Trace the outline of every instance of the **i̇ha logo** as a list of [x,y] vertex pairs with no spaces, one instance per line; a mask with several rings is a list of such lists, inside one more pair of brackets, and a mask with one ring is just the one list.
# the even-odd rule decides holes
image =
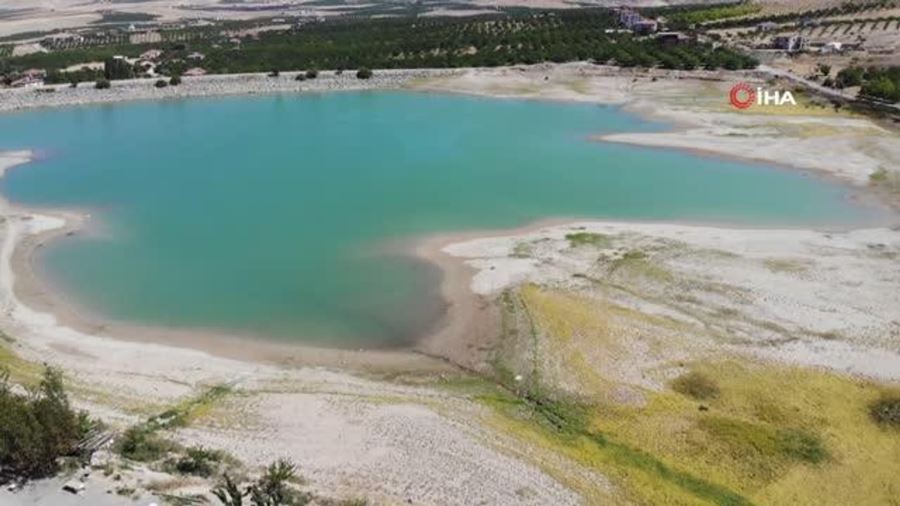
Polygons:
[[730,91],[729,98],[732,105],[738,109],[747,109],[754,105],[774,105],[778,106],[789,105],[797,105],[791,91],[767,90],[760,87],[754,88],[746,83],[739,83],[732,87]]

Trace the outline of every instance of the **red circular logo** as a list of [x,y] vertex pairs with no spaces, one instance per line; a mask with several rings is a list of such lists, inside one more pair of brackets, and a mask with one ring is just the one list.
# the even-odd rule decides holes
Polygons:
[[740,83],[731,88],[729,97],[732,105],[739,109],[748,109],[756,100],[756,90],[746,83]]

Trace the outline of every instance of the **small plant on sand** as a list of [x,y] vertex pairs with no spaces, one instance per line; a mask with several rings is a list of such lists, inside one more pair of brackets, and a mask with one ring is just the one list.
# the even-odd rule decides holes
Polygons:
[[369,79],[373,76],[373,72],[369,69],[364,67],[358,70],[356,76],[359,79]]
[[249,498],[251,506],[303,506],[309,504],[312,500],[312,494],[302,492],[291,486],[299,480],[296,474],[296,466],[287,460],[281,459],[269,465],[261,477],[253,483],[243,488],[226,473],[223,477],[221,483],[211,491],[224,506],[242,506],[245,498]]
[[126,430],[122,437],[117,444],[116,449],[119,454],[128,459],[141,462],[153,462],[159,460],[167,454],[177,449],[176,444],[159,436],[151,429],[145,426],[135,426]]
[[717,384],[710,378],[702,373],[693,371],[685,374],[675,379],[672,383],[672,388],[677,392],[692,398],[700,400],[707,400],[717,398],[720,394],[720,390]]
[[169,79],[169,84],[172,86],[177,86],[181,84],[182,80],[182,78],[178,75],[174,75]]
[[881,425],[898,428],[900,428],[900,395],[883,397],[870,405],[870,415],[875,422]]
[[223,451],[209,449],[199,446],[185,449],[185,454],[166,461],[163,467],[168,471],[184,475],[188,475],[204,477],[210,477],[217,473],[221,465],[228,457]]
[[157,88],[164,88],[168,86],[168,82],[164,79],[160,79],[155,82],[154,86]]
[[110,81],[104,78],[99,78],[95,83],[95,88],[99,90],[108,89],[112,86],[111,85]]
[[314,69],[310,69],[306,71],[305,76],[308,79],[316,79],[318,76],[318,70]]

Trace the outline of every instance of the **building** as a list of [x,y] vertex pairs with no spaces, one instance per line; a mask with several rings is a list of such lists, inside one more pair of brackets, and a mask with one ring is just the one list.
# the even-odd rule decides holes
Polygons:
[[773,48],[783,50],[789,52],[797,52],[806,50],[808,47],[808,40],[804,37],[797,35],[793,35],[789,36],[778,36],[773,39]]
[[657,21],[644,17],[638,12],[630,8],[624,7],[613,9],[620,25],[637,33],[645,34],[654,33],[658,30],[659,26]]
[[690,43],[693,39],[692,37],[681,32],[662,32],[656,35],[656,40],[666,46],[672,46]]
[[844,45],[842,42],[833,41],[825,44],[821,47],[820,52],[825,53],[839,53],[843,51]]
[[756,26],[756,30],[762,32],[768,31],[772,31],[778,28],[778,24],[770,21],[760,23]]
[[190,60],[201,61],[205,59],[205,55],[202,53],[197,52],[193,52],[187,56],[187,59]]

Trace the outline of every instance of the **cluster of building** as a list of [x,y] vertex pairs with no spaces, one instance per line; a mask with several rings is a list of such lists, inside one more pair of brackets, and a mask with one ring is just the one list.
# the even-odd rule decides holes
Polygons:
[[617,17],[618,23],[626,29],[638,34],[650,34],[659,31],[659,25],[658,21],[645,17],[633,9],[626,7],[613,8],[613,10]]
[[28,69],[19,74],[10,84],[11,87],[23,87],[42,86],[44,83],[44,79],[46,76],[46,72],[42,69]]

